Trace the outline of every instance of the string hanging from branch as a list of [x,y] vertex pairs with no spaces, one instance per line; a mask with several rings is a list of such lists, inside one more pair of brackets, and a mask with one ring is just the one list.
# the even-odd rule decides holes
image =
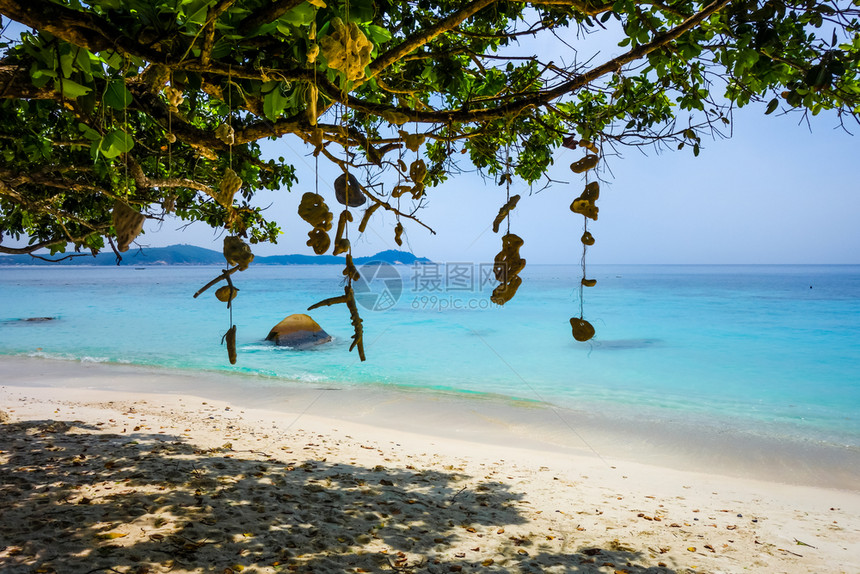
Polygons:
[[[229,235],[224,237],[223,254],[227,263],[234,267],[222,271],[220,275],[208,283],[194,294],[194,298],[222,280],[228,283],[216,290],[215,295],[218,300],[227,304],[229,329],[222,337],[221,344],[226,342],[229,364],[237,364],[237,349],[236,345],[237,327],[233,320],[233,300],[237,297],[239,290],[233,284],[231,276],[237,271],[245,271],[255,258],[249,245],[236,235]],[[228,158],[229,166],[226,170],[220,184],[218,193],[213,190],[210,194],[214,200],[231,213],[233,212],[233,197],[241,187],[242,181],[232,168],[233,162],[233,146],[235,142],[235,134],[232,123],[231,87],[232,83],[230,70],[228,71],[227,114],[226,120],[216,129],[216,137],[228,145]]]
[[595,335],[595,329],[584,317],[584,288],[596,285],[597,280],[587,278],[586,265],[587,249],[596,242],[594,237],[588,230],[588,219],[597,220],[599,211],[595,203],[599,196],[599,183],[595,181],[588,181],[591,172],[599,163],[599,148],[593,143],[584,139],[577,142],[566,140],[565,147],[584,148],[589,152],[582,158],[574,162],[570,166],[571,171],[578,174],[585,174],[586,184],[583,193],[571,203],[570,210],[583,216],[583,234],[581,238],[582,248],[581,265],[582,275],[579,286],[579,296],[580,308],[579,317],[571,317],[570,322],[573,338],[581,343],[589,340]]
[[[351,161],[350,142],[347,119],[347,102],[351,80],[357,78],[350,66],[350,35],[356,28],[354,23],[349,27],[343,26],[341,20],[341,25],[337,27],[342,36],[337,43],[342,42],[343,52],[342,74],[344,74],[342,86],[343,107],[341,111],[340,120],[342,131],[346,136],[344,146],[345,160],[343,164],[344,173],[337,178],[334,184],[335,199],[345,207],[339,216],[332,255],[346,254],[346,261],[343,273],[345,278],[344,295],[327,299],[310,306],[308,311],[324,306],[344,303],[348,308],[353,329],[352,341],[349,351],[356,349],[361,361],[366,360],[363,342],[363,321],[359,314],[354,295],[353,281],[360,279],[360,273],[354,265],[349,237],[349,223],[354,220],[349,208],[364,205],[366,198],[357,179],[348,171]],[[325,243],[327,249],[328,237],[326,231],[330,230],[332,217],[320,195],[316,193],[303,196],[304,216],[300,205],[300,216],[315,226],[308,244],[315,242],[315,251]],[[326,37],[328,43],[322,44],[322,51],[330,53],[337,47],[330,37]],[[345,19],[349,22],[349,4],[347,0],[345,7]],[[318,187],[319,175],[317,166],[315,175]],[[362,221],[362,226],[366,224],[364,217]]]
[[496,304],[503,305],[512,299],[522,282],[519,273],[525,268],[526,260],[520,257],[519,250],[524,242],[520,237],[510,232],[510,213],[520,199],[519,195],[511,196],[510,189],[512,182],[511,160],[508,147],[506,151],[506,169],[499,183],[506,186],[506,202],[501,208],[493,223],[493,229],[497,234],[503,219],[506,223],[506,233],[502,238],[502,250],[495,256],[493,269],[496,280],[500,282],[495,288],[491,296],[491,301]]

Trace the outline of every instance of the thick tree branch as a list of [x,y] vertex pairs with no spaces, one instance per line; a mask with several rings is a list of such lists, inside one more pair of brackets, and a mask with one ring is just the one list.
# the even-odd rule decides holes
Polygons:
[[[371,74],[363,81],[367,81],[405,56],[431,41],[436,37],[456,27],[465,20],[495,2],[497,0],[474,0],[459,11],[445,18],[434,25],[407,39],[397,46],[376,58],[369,66]],[[359,85],[364,82],[357,82]]]
[[31,254],[36,251],[43,248],[60,243],[66,243],[66,238],[54,238],[56,239],[42,241],[25,247],[16,248],[0,245],[0,253],[12,255],[24,255]]
[[304,0],[276,0],[270,4],[265,5],[253,12],[240,24],[239,32],[244,35],[253,31],[260,26],[276,20],[292,9],[300,5]]
[[93,13],[75,10],[47,0],[0,0],[0,13],[31,28],[46,31],[61,39],[94,52],[112,49],[142,57],[152,62],[165,63],[165,58],[161,53],[148,47],[129,37],[104,19]]

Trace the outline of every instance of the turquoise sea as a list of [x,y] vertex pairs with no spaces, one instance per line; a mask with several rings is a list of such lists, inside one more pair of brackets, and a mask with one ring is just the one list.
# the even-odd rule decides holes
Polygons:
[[[714,427],[854,448],[860,447],[860,266],[590,266],[589,273],[599,284],[585,291],[584,313],[598,331],[590,343],[574,342],[568,320],[579,313],[579,267],[538,265],[527,267],[517,297],[501,309],[488,301],[492,286],[484,280],[489,267],[470,263],[439,265],[366,268],[367,283],[359,287],[368,361],[361,363],[348,349],[352,332],[347,309],[342,304],[310,312],[335,341],[307,352],[275,347],[263,340],[271,327],[289,314],[303,312],[314,302],[343,293],[339,266],[255,266],[233,277],[241,295],[234,301],[233,319],[238,328],[239,364],[231,366],[221,339],[229,324],[229,312],[210,290],[194,300],[193,293],[221,271],[215,267],[0,267],[0,354],[89,362],[128,363],[184,370],[234,372],[262,387],[289,383],[331,387],[413,388],[436,392],[477,393],[550,403],[564,408],[619,417],[623,420],[679,420]],[[26,321],[38,317],[52,317],[51,321]]]

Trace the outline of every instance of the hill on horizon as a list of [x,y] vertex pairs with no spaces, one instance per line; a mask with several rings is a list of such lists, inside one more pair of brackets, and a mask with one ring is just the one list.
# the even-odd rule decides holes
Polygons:
[[[205,265],[224,266],[225,262],[222,252],[186,244],[178,244],[165,247],[142,248],[124,253],[120,265],[125,266]],[[14,255],[0,256],[0,266],[16,266],[51,265],[56,266],[83,265],[112,266],[117,264],[114,254],[109,251],[104,251],[93,257],[77,257],[58,262],[42,260],[25,255]],[[290,255],[255,256],[254,265],[343,265],[346,259],[340,256],[288,254]],[[358,265],[374,261],[381,261],[391,264],[433,263],[425,257],[418,257],[411,253],[397,250],[386,250],[373,255],[353,258]]]

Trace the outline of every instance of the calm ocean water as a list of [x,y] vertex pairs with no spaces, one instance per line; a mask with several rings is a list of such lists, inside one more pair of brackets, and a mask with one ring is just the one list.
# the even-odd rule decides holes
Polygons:
[[[348,348],[352,331],[347,310],[341,304],[310,313],[336,341],[305,353],[275,346],[262,341],[272,326],[291,313],[300,313],[318,300],[342,293],[340,268],[332,266],[257,266],[234,276],[240,295],[234,303],[234,321],[238,326],[239,363],[231,367],[220,341],[229,324],[228,311],[210,291],[195,300],[191,294],[220,272],[216,267],[61,267],[0,268],[0,354],[88,361],[130,363],[178,369],[232,371],[253,376],[260,386],[283,384],[286,380],[318,386],[390,386],[491,394],[552,403],[567,408],[608,414],[622,419],[681,420],[774,436],[860,447],[860,266],[591,266],[589,275],[599,280],[597,287],[586,290],[585,315],[598,329],[594,341],[584,344],[572,340],[568,318],[579,313],[578,267],[570,266],[530,266],[516,298],[502,309],[490,304],[485,266],[468,264],[368,269],[371,278],[361,295],[368,360],[362,364]],[[55,317],[46,323],[21,320],[34,317]]]

